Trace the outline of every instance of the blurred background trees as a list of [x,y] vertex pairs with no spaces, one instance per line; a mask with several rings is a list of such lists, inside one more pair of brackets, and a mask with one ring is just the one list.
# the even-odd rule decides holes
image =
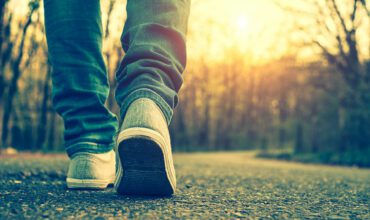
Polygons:
[[[369,166],[370,142],[370,21],[369,4],[364,0],[334,0],[280,1],[266,0],[258,3],[238,1],[249,8],[261,3],[259,14],[268,13],[263,11],[265,4],[282,14],[281,23],[270,23],[275,18],[265,18],[266,27],[259,23],[259,17],[248,17],[248,12],[241,11],[235,19],[231,18],[206,16],[205,8],[218,4],[207,0],[193,1],[188,37],[188,63],[183,87],[180,93],[180,104],[176,109],[170,128],[175,150],[184,151],[262,149],[265,156],[278,155],[282,158],[290,159],[297,155],[302,155],[303,160],[320,160],[326,162]],[[0,0],[0,37],[0,86],[1,148],[11,146],[17,149],[54,151],[63,149],[62,122],[52,108],[50,80],[52,69],[47,58],[47,49],[44,34],[42,2],[32,0],[22,8],[19,0]],[[119,39],[125,18],[124,0],[102,0],[104,34],[104,51],[111,87],[116,87],[114,73],[123,54]],[[106,105],[116,114],[118,110],[112,89]]]

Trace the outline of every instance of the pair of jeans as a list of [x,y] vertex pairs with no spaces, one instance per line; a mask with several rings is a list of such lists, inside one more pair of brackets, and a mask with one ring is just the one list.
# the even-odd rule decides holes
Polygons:
[[[64,137],[66,150],[68,155],[80,152],[102,153],[110,151],[115,143],[115,137],[118,127],[117,117],[107,109],[104,105],[109,93],[109,86],[107,72],[102,53],[102,32],[100,0],[44,0],[45,27],[49,56],[53,68],[52,77],[52,99],[54,108],[62,116],[64,123]],[[117,85],[115,95],[116,100],[121,109],[120,116],[122,120],[130,104],[138,98],[149,98],[157,104],[164,114],[169,125],[173,111],[178,101],[177,95],[182,83],[182,75],[186,62],[186,45],[185,40],[190,4],[190,0],[127,0],[127,19],[121,37],[121,43],[125,54],[116,73]]]

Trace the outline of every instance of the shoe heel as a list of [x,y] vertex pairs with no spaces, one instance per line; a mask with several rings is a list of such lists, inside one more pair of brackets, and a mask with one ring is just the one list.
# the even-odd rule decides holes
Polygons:
[[168,196],[173,194],[174,190],[167,175],[164,155],[160,146],[154,141],[144,137],[133,137],[121,141],[118,146],[117,151],[119,158],[119,171],[116,183],[116,189],[119,194],[133,195],[164,196]]

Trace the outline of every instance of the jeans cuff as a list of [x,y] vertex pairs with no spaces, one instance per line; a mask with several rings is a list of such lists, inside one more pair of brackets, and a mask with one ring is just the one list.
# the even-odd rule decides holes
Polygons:
[[96,153],[94,154],[105,153],[110,151],[114,148],[115,144],[116,143],[106,144],[100,144],[93,142],[77,142],[77,143],[67,146],[66,147],[66,151],[69,157],[72,157],[73,154],[82,152],[89,153]]
[[131,103],[132,103],[136,100],[142,98],[146,98],[150,99],[156,103],[159,107],[164,115],[167,123],[167,125],[169,125],[171,121],[173,113],[172,109],[167,103],[160,95],[153,91],[145,88],[146,89],[140,89],[133,92],[129,94],[123,102],[122,106],[120,111],[121,121],[123,121],[125,115]]

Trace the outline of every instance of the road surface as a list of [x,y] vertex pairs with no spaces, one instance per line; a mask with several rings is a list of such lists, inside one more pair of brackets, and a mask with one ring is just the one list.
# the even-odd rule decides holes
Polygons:
[[178,189],[175,196],[167,198],[130,197],[117,195],[112,188],[104,191],[85,191],[67,190],[65,182],[68,159],[63,155],[20,155],[12,157],[0,157],[0,219],[47,218],[51,219],[60,218],[115,219],[129,218],[144,219],[158,218],[165,219],[213,219],[217,218],[236,219],[248,218],[253,219],[265,218],[278,219],[304,218],[315,219],[370,219],[370,169],[365,169],[311,165],[258,159],[254,158],[252,153],[244,152],[235,152],[231,153],[211,153],[175,154],[175,164],[177,173]]

